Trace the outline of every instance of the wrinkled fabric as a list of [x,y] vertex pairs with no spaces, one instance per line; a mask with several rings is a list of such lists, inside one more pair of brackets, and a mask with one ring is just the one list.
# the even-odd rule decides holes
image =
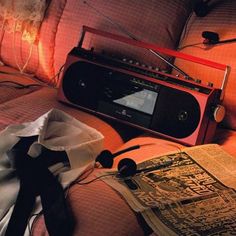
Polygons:
[[5,30],[9,32],[22,32],[22,39],[32,43],[36,40],[39,29],[45,14],[46,6],[46,0],[23,0],[25,1],[19,0],[0,0],[0,27]]
[[[59,175],[59,180],[64,187],[83,173],[88,168],[93,166],[95,161],[96,156],[100,153],[103,148],[103,135],[95,129],[90,127],[61,111],[56,109],[53,109],[32,122],[9,126],[0,133],[0,235],[4,235],[19,189],[19,181],[17,177],[14,162],[8,154],[11,149],[24,137],[28,137],[37,136],[37,140],[31,145],[27,151],[30,158],[37,158],[41,153],[44,148],[54,151],[65,151],[67,155],[68,159],[65,161],[57,163],[49,167],[49,170],[55,175]],[[35,212],[37,212],[41,209],[41,205],[39,199],[38,200],[35,207]],[[25,235],[29,235],[27,229]]]

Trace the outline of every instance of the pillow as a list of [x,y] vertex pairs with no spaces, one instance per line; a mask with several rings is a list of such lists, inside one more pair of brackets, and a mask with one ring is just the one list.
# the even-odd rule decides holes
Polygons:
[[0,25],[2,29],[7,31],[11,33],[20,32],[22,33],[22,39],[32,43],[36,40],[37,34],[43,19],[46,8],[46,4],[45,0],[29,0],[21,1],[10,0],[6,1],[0,1]]
[[[41,79],[47,81],[55,74],[53,67],[54,39],[55,39],[56,29],[65,4],[66,0],[34,0],[32,5],[32,1],[18,1],[14,0],[2,2],[0,15],[6,17],[4,22],[4,17],[0,17],[0,21],[2,26],[0,30],[0,59],[7,65],[17,68],[23,72],[34,74]],[[10,7],[11,3],[15,7]],[[15,20],[17,20],[15,26],[14,24]]]
[[[186,20],[191,12],[191,1],[187,0],[169,0],[149,1],[141,0],[137,1],[133,0],[128,1],[124,0],[117,1],[113,0],[98,0],[94,1],[90,0],[85,1],[69,0],[65,6],[61,20],[58,26],[55,44],[55,66],[56,72],[65,63],[67,54],[73,47],[77,45],[80,38],[81,30],[83,25],[106,31],[128,37],[130,34],[134,35],[137,39],[169,48],[174,49],[177,44]],[[139,50],[126,44],[123,44],[107,39],[95,36],[88,39],[91,41],[86,41],[90,46],[94,46],[96,51],[104,50],[110,54],[121,57],[125,57],[139,61],[146,64],[160,67],[164,70],[167,65],[158,59],[148,51],[144,49]]]
[[[208,14],[204,17],[197,17],[194,13],[183,32],[182,38],[180,42],[179,49],[182,52],[214,61],[223,64],[229,65],[231,68],[231,72],[229,78],[223,103],[226,108],[226,116],[223,122],[223,126],[232,129],[236,129],[236,94],[235,90],[236,84],[236,58],[235,60],[236,43],[230,43],[211,45],[204,45],[203,43],[202,31],[210,31],[218,33],[221,41],[233,38],[236,38],[236,13],[235,15],[236,7],[236,1],[228,0],[218,2],[213,0],[212,8]],[[194,78],[200,79],[205,83],[208,81],[213,82],[215,87],[220,87],[225,72],[178,59],[176,59],[175,64]]]

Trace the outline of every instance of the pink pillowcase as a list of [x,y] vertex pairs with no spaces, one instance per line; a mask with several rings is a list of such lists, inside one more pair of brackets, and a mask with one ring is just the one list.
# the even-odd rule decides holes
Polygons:
[[21,39],[22,35],[19,31],[15,33],[15,44],[14,41],[14,34],[3,31],[2,39],[0,47],[0,59],[6,64],[15,68],[17,68],[16,62],[22,67],[26,62],[29,57],[30,58],[27,66],[25,72],[35,74],[39,78],[43,80],[48,81],[55,73],[53,62],[54,62],[54,52],[55,40],[57,29],[58,24],[65,5],[66,0],[51,0],[45,14],[43,23],[41,25],[39,36],[39,41],[34,43],[32,50],[32,55],[30,56],[30,51],[31,44]]

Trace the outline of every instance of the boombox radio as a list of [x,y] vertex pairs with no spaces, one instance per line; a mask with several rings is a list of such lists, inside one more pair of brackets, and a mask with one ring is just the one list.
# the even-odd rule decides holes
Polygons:
[[[68,55],[65,66],[63,75],[61,78],[58,93],[58,100],[70,104],[87,111],[116,120],[121,122],[187,145],[196,145],[210,142],[214,134],[218,122],[222,121],[225,113],[224,107],[220,104],[223,98],[229,72],[230,71],[228,66],[188,55],[154,45],[107,32],[84,26],[82,35],[78,47],[75,47]],[[103,53],[99,53],[92,49],[84,49],[82,46],[86,32],[136,46],[152,52],[159,56],[159,53],[177,57],[217,69],[224,71],[224,77],[221,88],[214,88],[211,84],[205,85],[201,84],[199,80],[194,80],[173,64],[173,68],[181,72],[183,76],[177,76],[160,71],[153,68],[148,68],[138,63],[130,62],[124,59],[115,58]]]

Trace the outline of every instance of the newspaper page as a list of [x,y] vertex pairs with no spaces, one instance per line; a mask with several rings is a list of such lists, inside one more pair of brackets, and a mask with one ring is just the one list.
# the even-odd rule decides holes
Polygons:
[[[147,223],[157,235],[182,235],[195,235],[213,236],[220,235],[236,235],[236,159],[228,154],[216,144],[208,144],[182,149],[182,151],[169,153],[165,155],[154,157],[137,165],[137,169],[152,169],[152,171],[144,171],[131,177],[121,179],[115,170],[113,175],[105,177],[104,181],[121,194],[134,211],[141,213]],[[107,171],[99,174],[112,173]],[[162,164],[169,163],[165,165]]]

